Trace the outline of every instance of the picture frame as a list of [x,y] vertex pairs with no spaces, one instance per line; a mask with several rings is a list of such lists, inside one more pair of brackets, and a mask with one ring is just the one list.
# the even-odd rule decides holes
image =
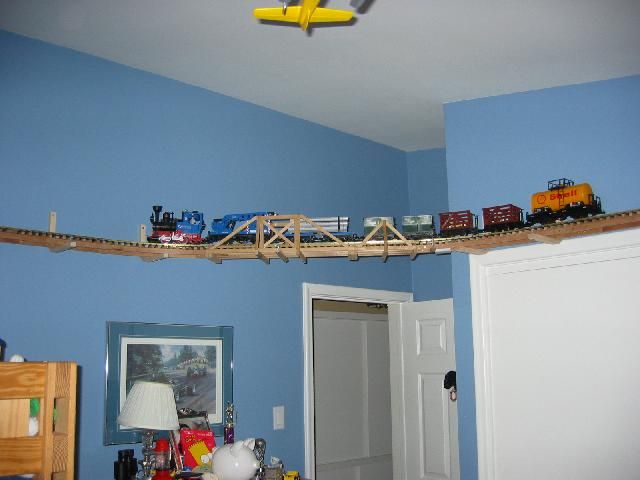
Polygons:
[[128,392],[135,381],[156,381],[172,384],[177,409],[185,408],[207,412],[209,425],[216,436],[223,436],[224,409],[227,402],[233,402],[232,360],[233,356],[233,326],[215,326],[118,322],[107,322],[106,348],[104,445],[109,445],[140,442],[142,430],[118,425],[117,418],[126,398]]
[[198,412],[194,411],[190,411],[186,414],[179,410],[178,413],[178,422],[181,430],[184,428],[194,430],[206,430],[210,429],[209,417],[206,411]]

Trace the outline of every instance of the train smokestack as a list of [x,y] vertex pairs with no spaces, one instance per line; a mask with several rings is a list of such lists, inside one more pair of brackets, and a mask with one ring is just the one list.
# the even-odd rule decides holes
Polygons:
[[155,205],[151,208],[153,208],[155,220],[155,223],[158,223],[160,220],[160,214],[162,211],[163,207],[160,205]]

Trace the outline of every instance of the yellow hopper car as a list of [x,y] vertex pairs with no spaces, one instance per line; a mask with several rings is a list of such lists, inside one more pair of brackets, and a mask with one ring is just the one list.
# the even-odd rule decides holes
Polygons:
[[563,178],[549,181],[548,190],[534,193],[531,197],[531,213],[527,215],[527,225],[550,223],[571,218],[575,219],[603,213],[600,198],[593,193],[591,186],[587,183],[576,184],[571,180]]

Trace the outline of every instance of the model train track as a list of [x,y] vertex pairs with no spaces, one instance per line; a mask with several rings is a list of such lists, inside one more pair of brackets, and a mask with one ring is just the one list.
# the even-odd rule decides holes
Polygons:
[[543,226],[529,227],[504,232],[484,233],[461,237],[406,240],[395,228],[384,223],[379,226],[380,231],[360,241],[347,242],[338,240],[318,243],[306,243],[276,238],[268,239],[258,238],[254,244],[232,243],[233,237],[213,245],[187,245],[163,244],[111,239],[10,227],[0,225],[0,243],[45,247],[54,252],[73,250],[96,253],[139,257],[148,262],[168,258],[202,258],[218,263],[227,260],[250,259],[260,259],[267,263],[273,259],[279,259],[286,262],[293,258],[304,260],[311,258],[345,257],[354,260],[363,257],[380,257],[384,260],[391,256],[408,256],[412,259],[419,255],[458,252],[481,254],[491,249],[535,243],[558,243],[564,239],[640,227],[640,209],[627,211],[600,215]]

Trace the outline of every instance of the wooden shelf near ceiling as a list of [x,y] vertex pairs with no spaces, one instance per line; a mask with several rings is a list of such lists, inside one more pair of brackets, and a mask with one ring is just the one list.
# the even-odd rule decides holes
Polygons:
[[[207,259],[215,263],[221,263],[226,260],[259,259],[267,263],[274,258],[287,262],[291,259],[299,259],[341,257],[356,260],[361,257],[381,257],[383,261],[392,256],[407,256],[413,259],[418,255],[457,252],[481,254],[491,249],[535,243],[558,243],[564,239],[632,228],[640,226],[640,209],[606,214],[544,226],[523,228],[506,232],[480,234],[462,237],[407,240],[391,225],[381,224],[376,230],[360,241],[347,242],[333,237],[331,241],[316,243],[304,243],[301,239],[299,229],[301,222],[313,222],[304,215],[279,215],[275,217],[254,217],[260,233],[263,224],[274,234],[269,239],[259,234],[254,244],[233,243],[234,235],[241,230],[242,225],[226,238],[214,244],[200,245],[178,245],[116,240],[78,235],[0,226],[0,243],[45,247],[54,252],[72,250],[96,253],[139,257],[146,261],[154,261],[169,258],[194,258]],[[293,237],[285,237],[284,231],[292,232]],[[381,235],[382,239],[374,240],[374,234]],[[319,233],[328,233],[319,226]]]

